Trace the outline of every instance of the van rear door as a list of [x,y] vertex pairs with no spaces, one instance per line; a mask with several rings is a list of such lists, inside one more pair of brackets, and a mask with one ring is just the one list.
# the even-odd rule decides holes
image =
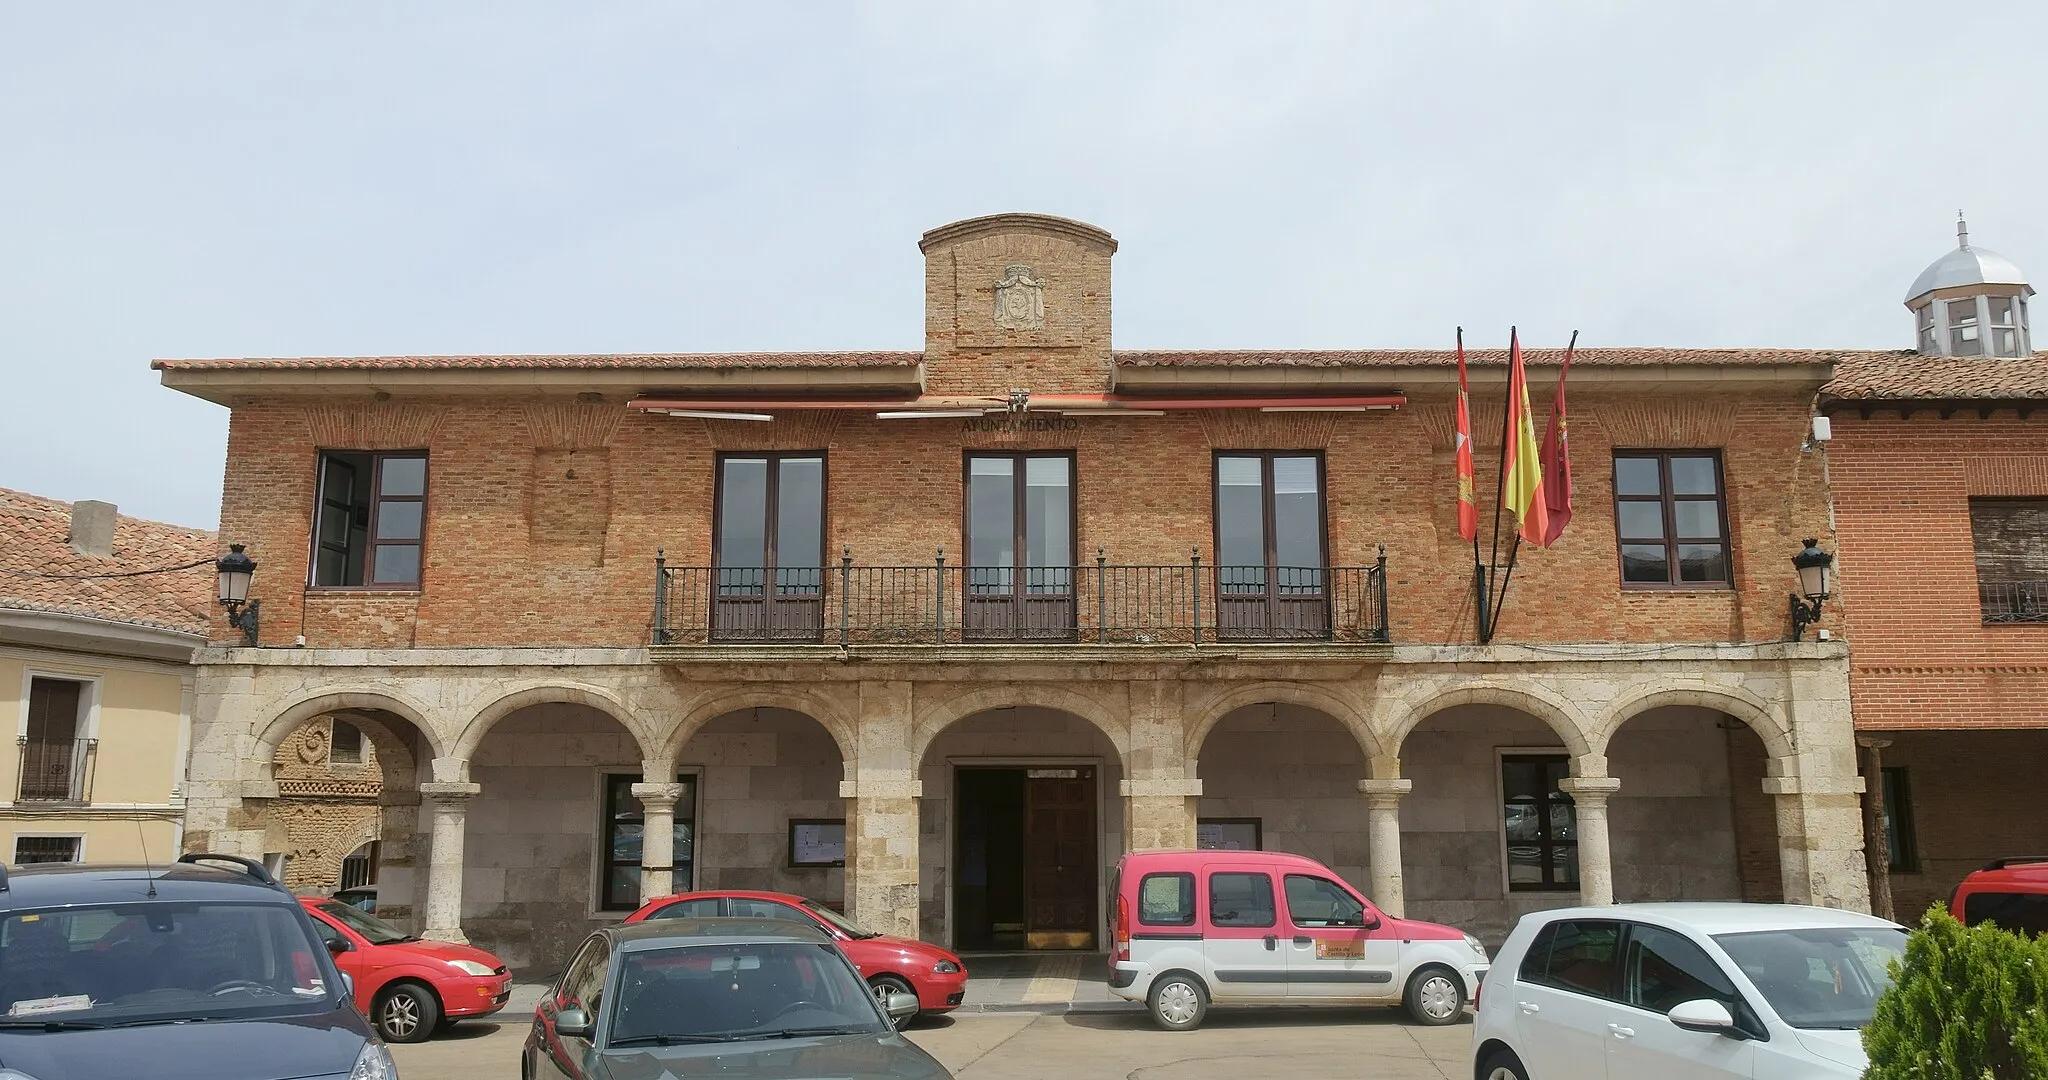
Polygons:
[[1287,955],[1280,942],[1281,928],[1273,874],[1265,867],[1212,864],[1205,868],[1202,884],[1203,952],[1212,999],[1218,1003],[1280,1000],[1287,992]]

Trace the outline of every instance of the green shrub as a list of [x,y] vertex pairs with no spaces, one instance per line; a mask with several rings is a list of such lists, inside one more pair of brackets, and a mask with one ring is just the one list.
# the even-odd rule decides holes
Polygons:
[[1939,905],[1931,908],[1908,941],[1904,961],[1894,965],[1894,985],[1882,995],[1862,1039],[1870,1062],[1864,1080],[2037,1080],[2048,1077],[2048,935],[2031,939],[1987,925],[1966,928]]

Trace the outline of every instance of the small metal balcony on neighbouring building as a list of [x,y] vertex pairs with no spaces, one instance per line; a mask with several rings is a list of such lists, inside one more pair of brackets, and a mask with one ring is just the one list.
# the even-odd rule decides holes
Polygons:
[[1980,583],[1980,604],[1983,623],[1990,624],[2048,622],[2048,579]]
[[18,737],[19,765],[17,802],[39,802],[82,803],[90,801],[96,756],[97,738],[45,739],[23,735]]
[[943,552],[928,565],[858,566],[849,551],[834,568],[672,566],[658,555],[652,633],[655,645],[727,644],[940,645],[987,643],[1187,644],[1273,642],[1386,643],[1389,639],[1383,548],[1372,566],[1210,566],[1197,556],[1177,565],[1116,565],[1100,552],[1094,564],[1051,567],[973,567],[948,564]]

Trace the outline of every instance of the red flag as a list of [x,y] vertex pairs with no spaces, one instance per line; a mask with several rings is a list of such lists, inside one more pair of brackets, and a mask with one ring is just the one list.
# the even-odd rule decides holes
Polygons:
[[1505,442],[1503,449],[1503,502],[1516,516],[1520,538],[1532,544],[1542,547],[1549,519],[1543,487],[1543,475],[1528,396],[1525,368],[1517,336],[1511,330],[1511,344]]
[[1556,542],[1572,516],[1572,485],[1569,457],[1565,390],[1566,380],[1576,341],[1576,331],[1566,353],[1557,381],[1553,408],[1541,453],[1543,468],[1543,491],[1548,520],[1543,533],[1543,546],[1548,547]]
[[1467,372],[1460,327],[1457,342],[1457,362],[1459,386],[1456,408],[1456,424],[1455,447],[1459,531],[1464,540],[1476,541],[1478,534],[1478,512],[1475,487],[1475,471],[1473,459]]

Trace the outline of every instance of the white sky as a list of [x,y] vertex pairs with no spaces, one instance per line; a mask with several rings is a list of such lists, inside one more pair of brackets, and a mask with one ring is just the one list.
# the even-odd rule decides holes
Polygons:
[[1902,292],[1952,242],[1955,209],[1968,209],[1973,240],[2048,278],[2048,222],[2040,215],[2048,5],[1891,3],[1049,3],[563,3],[0,3],[0,486],[117,502],[125,512],[207,527],[217,522],[226,410],[161,388],[146,364],[158,356],[920,348],[919,232],[961,217],[1019,209],[1079,217],[1117,235],[1117,347],[1448,347],[1460,322],[1475,345],[1501,345],[1511,321],[1536,345],[1559,345],[1573,327],[1586,345],[1907,347],[1913,338]]

